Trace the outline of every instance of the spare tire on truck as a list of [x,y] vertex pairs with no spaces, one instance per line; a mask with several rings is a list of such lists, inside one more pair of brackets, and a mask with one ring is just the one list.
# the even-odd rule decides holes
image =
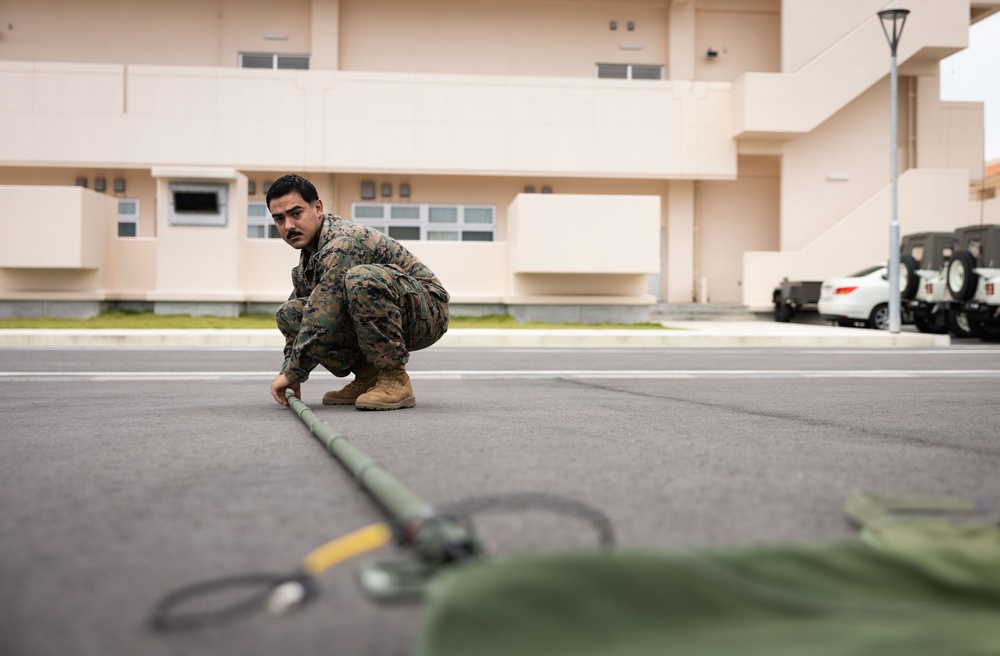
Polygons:
[[916,295],[920,283],[919,278],[916,272],[920,265],[915,258],[910,255],[902,255],[900,261],[900,272],[901,298],[905,300],[913,299]]
[[948,289],[953,298],[960,301],[968,301],[974,296],[978,282],[978,276],[974,271],[976,264],[975,258],[967,251],[956,251],[948,265],[946,278]]

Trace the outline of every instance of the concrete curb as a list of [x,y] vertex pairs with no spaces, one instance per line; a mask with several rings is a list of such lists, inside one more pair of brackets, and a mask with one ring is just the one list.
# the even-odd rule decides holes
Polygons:
[[821,331],[779,332],[775,333],[731,330],[682,329],[660,331],[652,330],[463,330],[449,331],[439,344],[449,346],[563,347],[788,347],[905,347],[909,348],[947,346],[951,344],[949,336],[910,333],[894,335],[872,331],[842,329],[846,334],[826,334]]
[[[675,322],[663,330],[521,329],[502,330],[482,329],[455,329],[448,332],[438,344],[447,347],[806,347],[920,348],[950,346],[950,336],[908,332],[892,335],[886,332],[805,324],[783,324],[764,322],[728,322]],[[166,330],[50,329],[46,330],[0,330],[0,347],[15,348],[40,347],[84,348],[91,347],[270,348],[281,349],[284,342],[277,330],[182,329]]]

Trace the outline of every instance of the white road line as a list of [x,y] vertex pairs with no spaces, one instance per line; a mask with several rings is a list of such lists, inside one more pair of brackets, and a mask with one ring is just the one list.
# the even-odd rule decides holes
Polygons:
[[[887,370],[773,370],[749,369],[745,370],[443,370],[409,371],[411,378],[418,380],[493,380],[516,379],[677,379],[738,378],[761,379],[788,378],[810,379],[895,378],[1000,378],[1000,370],[982,369],[917,370],[913,369]],[[60,372],[0,372],[0,382],[49,381],[99,382],[114,381],[193,381],[216,380],[271,380],[275,373],[271,371],[180,371],[176,372],[88,371],[64,371]],[[316,372],[311,379],[334,379],[328,372]]]

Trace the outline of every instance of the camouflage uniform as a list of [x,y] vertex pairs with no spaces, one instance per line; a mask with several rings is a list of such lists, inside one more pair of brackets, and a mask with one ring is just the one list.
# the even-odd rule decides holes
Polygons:
[[397,241],[377,231],[327,214],[323,218],[314,253],[302,250],[299,265],[292,270],[294,292],[276,313],[277,323],[286,340],[282,373],[294,382],[304,382],[316,365],[322,365],[338,377],[346,376],[363,358],[379,369],[394,369],[406,364],[410,352],[431,346],[446,332],[449,320],[448,294],[432,271]]

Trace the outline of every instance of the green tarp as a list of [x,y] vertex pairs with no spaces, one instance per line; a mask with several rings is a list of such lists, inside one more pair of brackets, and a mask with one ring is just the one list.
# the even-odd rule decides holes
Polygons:
[[776,546],[663,553],[600,552],[489,559],[464,565],[440,575],[429,588],[425,626],[417,653],[421,656],[619,656],[677,654],[689,655],[792,656],[963,656],[1000,654],[1000,527],[987,525],[961,525],[928,518],[904,519],[869,511],[862,520],[868,522],[858,541],[802,546]]

